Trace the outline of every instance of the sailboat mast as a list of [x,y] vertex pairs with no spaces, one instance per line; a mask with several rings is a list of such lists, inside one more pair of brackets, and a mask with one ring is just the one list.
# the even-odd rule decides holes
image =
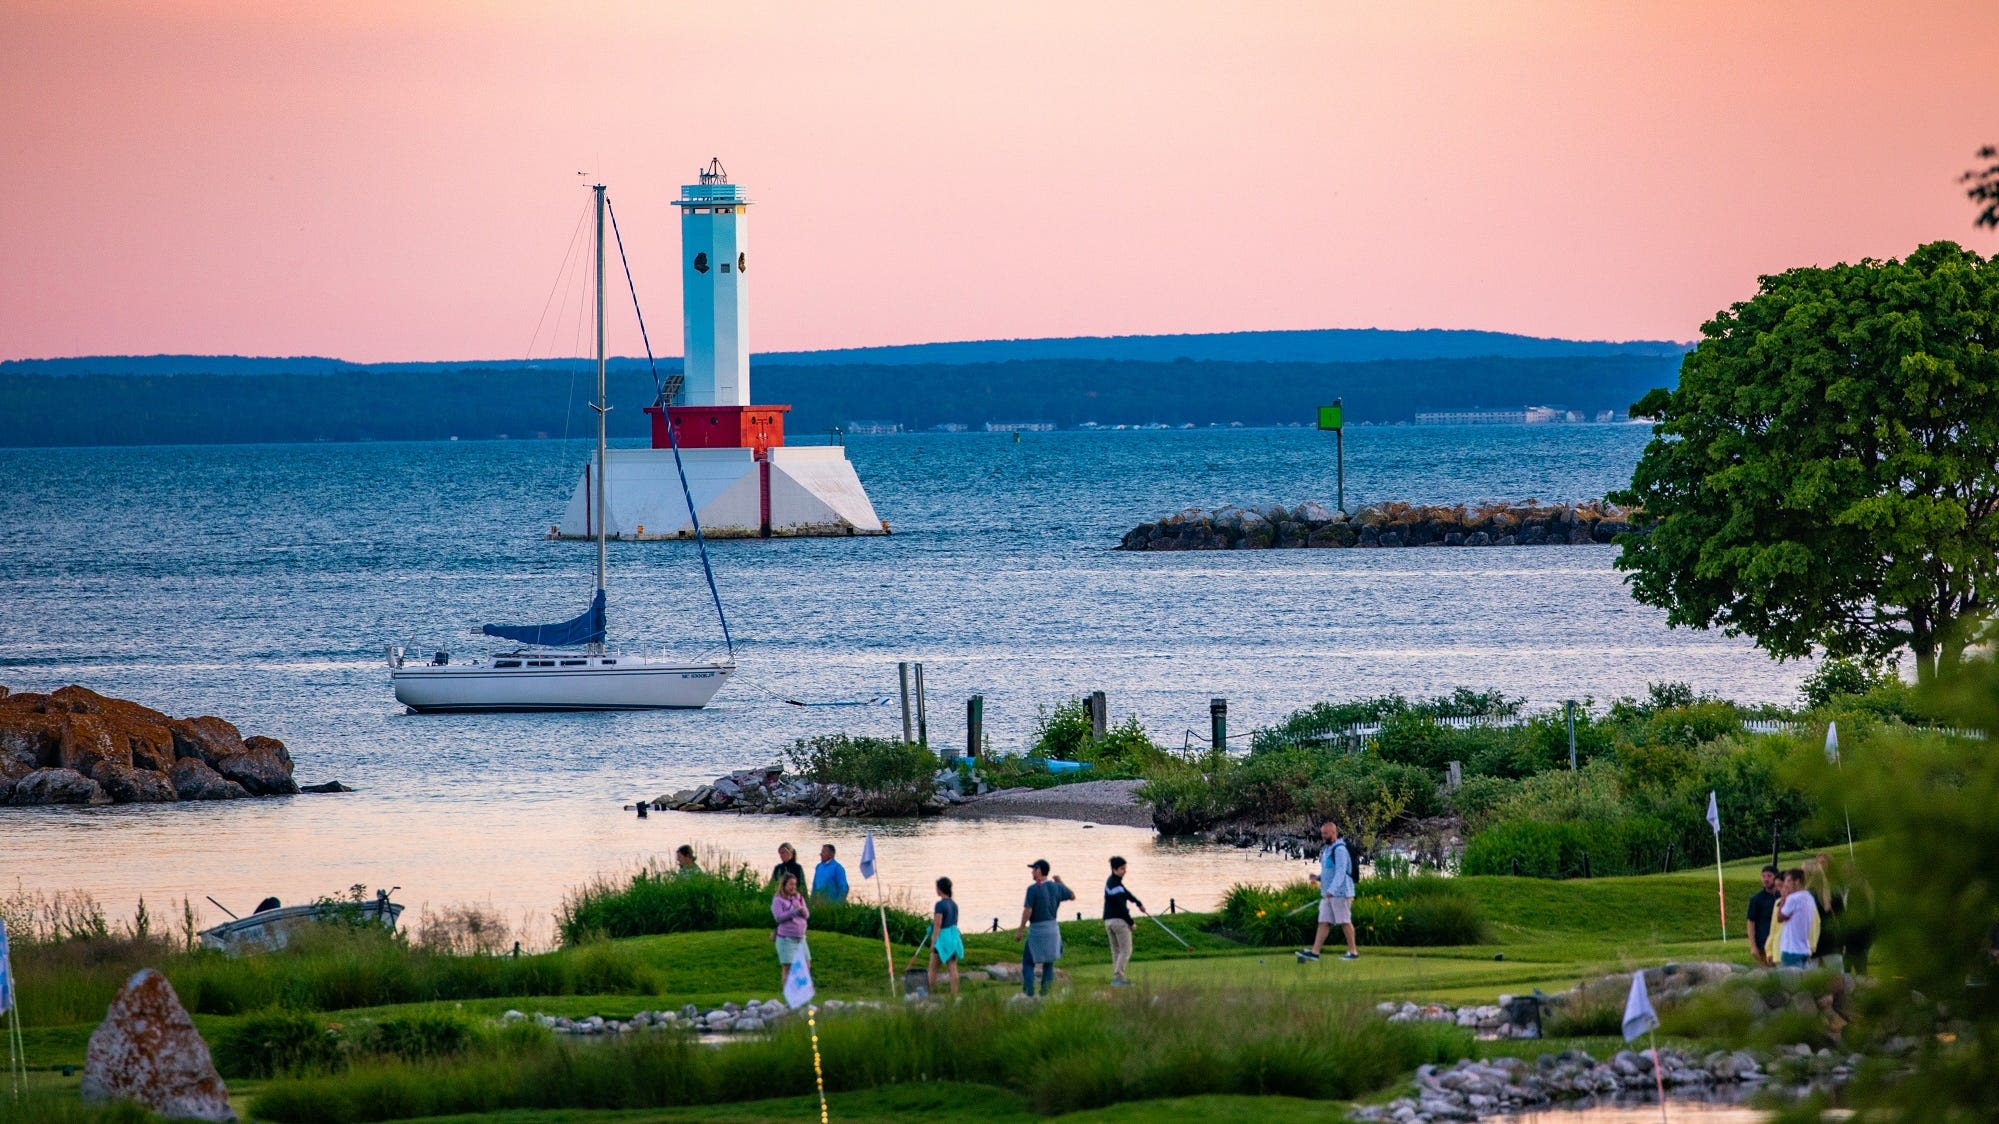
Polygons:
[[606,384],[605,327],[605,246],[604,237],[606,188],[602,183],[593,186],[595,208],[596,280],[595,306],[596,316],[597,446],[597,485],[595,497],[595,520],[597,531],[596,592],[601,597],[606,587],[606,498],[608,480],[606,435],[608,406]]

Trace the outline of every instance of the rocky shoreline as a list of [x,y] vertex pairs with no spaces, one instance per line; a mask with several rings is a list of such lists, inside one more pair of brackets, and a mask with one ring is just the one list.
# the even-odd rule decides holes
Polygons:
[[[647,805],[654,810],[692,812],[732,812],[748,814],[809,815],[827,817],[871,816],[881,814],[878,794],[787,776],[779,764],[735,770],[707,784],[658,796]],[[938,770],[929,793],[914,801],[915,815],[935,815],[966,800],[965,783],[958,770]]]
[[267,736],[244,737],[232,723],[214,716],[173,718],[157,710],[71,685],[49,694],[0,690],[0,804],[17,806],[59,804],[93,805],[230,799],[293,794],[302,790],[293,777],[293,761],[283,742]]
[[1175,551],[1231,549],[1465,547],[1607,544],[1624,533],[1644,533],[1632,520],[1635,510],[1601,501],[1547,505],[1531,500],[1520,503],[1491,503],[1474,507],[1414,505],[1396,502],[1371,505],[1348,514],[1311,501],[1291,507],[1273,503],[1258,507],[1228,506],[1211,510],[1191,508],[1127,531],[1116,549],[1127,551]]

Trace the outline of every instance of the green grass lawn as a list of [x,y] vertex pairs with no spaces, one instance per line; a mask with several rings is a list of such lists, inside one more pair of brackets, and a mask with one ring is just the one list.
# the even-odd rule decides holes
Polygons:
[[[1206,930],[1214,915],[1184,913],[1160,918],[1193,947],[1184,950],[1153,923],[1138,921],[1133,978],[1142,986],[1295,992],[1298,996],[1472,1003],[1539,988],[1552,993],[1609,972],[1672,961],[1749,961],[1741,919],[1762,862],[1747,860],[1726,865],[1730,940],[1720,941],[1712,870],[1564,882],[1508,877],[1465,877],[1457,883],[1481,905],[1492,937],[1486,945],[1413,949],[1363,946],[1361,960],[1300,965],[1284,948],[1249,948]],[[554,1015],[624,1017],[643,1010],[775,997],[780,975],[767,931],[736,930],[631,938],[614,944],[653,970],[648,994],[523,995],[338,1009],[342,1020],[380,1020],[435,1007],[491,1018],[511,1008]],[[1025,1120],[1036,1115],[1017,1093],[981,1085],[923,1082],[833,1095],[833,1114],[842,1118]],[[791,1097],[676,1109],[617,1112],[569,1110],[518,1111],[476,1117],[482,1121],[540,1124],[683,1120],[764,1121],[817,1119],[817,1099]],[[1184,1121],[1325,1119],[1327,1103],[1275,1097],[1206,1096],[1125,1104],[1064,1119],[1118,1121],[1171,1117]],[[811,936],[820,999],[887,999],[889,972],[879,940],[821,932]],[[92,1022],[22,1029],[36,1088],[71,1089],[78,1079],[56,1073],[63,1064],[81,1067]],[[1108,993],[1109,953],[1101,921],[1066,922],[1064,969],[1082,995]],[[1006,931],[967,935],[967,968],[1018,963],[1021,948]],[[243,1016],[200,1015],[196,1023],[212,1043]],[[1570,1043],[1551,1041],[1539,1044],[1490,1043],[1469,1048],[1482,1052],[1538,1052]],[[963,985],[974,994],[1015,988],[972,971]],[[230,1084],[240,1112],[263,1083],[238,1081]],[[915,950],[900,944],[894,948],[897,975]]]

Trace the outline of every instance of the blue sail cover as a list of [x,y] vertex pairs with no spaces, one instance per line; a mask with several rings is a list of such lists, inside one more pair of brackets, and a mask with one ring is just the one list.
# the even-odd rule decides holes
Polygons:
[[580,616],[564,622],[540,625],[517,625],[489,624],[482,626],[481,632],[486,635],[515,641],[529,646],[544,647],[567,647],[603,642],[606,634],[606,602],[604,590],[598,589],[588,610]]

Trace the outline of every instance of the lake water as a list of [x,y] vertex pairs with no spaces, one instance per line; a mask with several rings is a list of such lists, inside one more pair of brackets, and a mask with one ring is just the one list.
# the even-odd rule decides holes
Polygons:
[[[708,711],[540,716],[407,716],[393,703],[381,654],[386,643],[435,642],[470,654],[477,622],[565,619],[587,603],[593,546],[544,540],[589,452],[583,441],[0,450],[0,684],[41,691],[74,682],[178,714],[214,713],[290,745],[302,783],[339,778],[357,793],[233,804],[0,811],[0,888],[87,889],[121,914],[139,897],[304,900],[356,883],[399,886],[412,906],[485,902],[539,934],[567,888],[694,840],[768,863],[777,840],[835,841],[856,858],[857,828],[783,819],[669,815],[637,821],[618,806],[768,761],[795,737],[820,732],[899,733],[898,710],[784,705],[894,694],[896,660],[925,662],[932,742],[962,744],[964,699],[982,693],[992,745],[1011,749],[1032,737],[1037,709],[1089,690],[1106,690],[1114,718],[1135,712],[1162,744],[1206,735],[1209,698],[1228,698],[1232,730],[1247,731],[1319,699],[1495,686],[1540,704],[1638,693],[1665,678],[1743,700],[1790,700],[1803,672],[1718,635],[1673,631],[1627,596],[1610,547],[1125,554],[1110,550],[1129,526],[1189,506],[1334,498],[1331,437],[1304,429],[901,435],[850,440],[848,452],[894,535],[879,539],[728,541],[711,547],[743,670]],[[1093,885],[1109,852],[1123,851],[1146,900],[1211,907],[1231,880],[1293,875],[1278,859],[1154,842],[1146,831],[1029,821],[885,825],[881,858],[891,894],[920,897],[937,874],[953,875],[969,920],[1016,914],[1026,862],[1046,854],[1078,886]],[[1625,482],[1648,433],[1634,426],[1355,429],[1347,446],[1348,501],[1594,498]],[[613,636],[690,653],[721,644],[690,543],[611,544]]]

